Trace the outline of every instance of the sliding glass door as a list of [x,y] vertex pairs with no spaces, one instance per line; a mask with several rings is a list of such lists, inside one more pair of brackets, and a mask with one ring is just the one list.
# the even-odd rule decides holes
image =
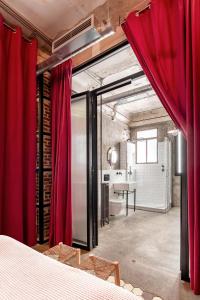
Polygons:
[[94,203],[97,202],[95,188],[95,156],[94,158],[95,150],[95,144],[93,136],[95,136],[96,124],[96,104],[95,106],[90,92],[78,94],[72,96],[72,104],[71,108],[72,122],[72,205],[73,227],[73,243],[85,249],[90,249],[95,246],[96,235],[95,222]]

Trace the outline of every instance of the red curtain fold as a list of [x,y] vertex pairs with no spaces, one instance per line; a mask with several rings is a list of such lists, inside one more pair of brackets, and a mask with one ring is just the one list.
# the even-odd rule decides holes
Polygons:
[[71,187],[71,92],[72,70],[72,61],[70,59],[52,70],[51,85],[52,118],[52,185],[50,229],[50,245],[52,246],[58,244],[59,242],[63,242],[68,245],[72,245],[72,220]]
[[144,11],[138,18],[133,11],[128,17],[122,27],[131,45],[149,80],[167,111],[179,128],[181,128],[187,138],[188,156],[188,196],[189,218],[189,237],[190,259],[190,269],[191,287],[197,295],[200,293],[200,161],[197,156],[200,152],[200,57],[200,0],[178,0],[174,1],[168,0],[163,1],[157,0],[151,0],[151,9]]
[[36,166],[36,74],[37,52],[37,42],[34,40],[30,43],[24,40],[20,28],[16,28],[16,33],[10,30],[4,26],[2,17],[0,15],[0,234],[5,234],[31,246],[36,243],[36,204],[35,200],[36,194],[35,172]]

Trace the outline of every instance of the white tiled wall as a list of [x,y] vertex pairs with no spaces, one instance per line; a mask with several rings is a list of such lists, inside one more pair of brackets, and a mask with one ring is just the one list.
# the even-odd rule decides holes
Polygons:
[[[158,142],[158,163],[154,164],[134,164],[134,168],[136,169],[136,202],[137,206],[148,208],[159,209],[166,209],[168,205],[167,201],[166,188],[166,174],[168,166],[166,164],[165,152],[166,146],[165,144],[167,141],[163,142]],[[133,205],[133,198],[131,195],[129,203]],[[165,167],[165,171],[162,173],[162,165],[166,166]]]
[[[158,163],[152,164],[136,164],[136,159],[135,152],[133,154],[132,166],[131,169],[133,173],[132,180],[128,177],[126,169],[116,170],[102,170],[102,182],[104,182],[104,175],[109,173],[110,177],[109,188],[110,195],[110,199],[114,199],[118,197],[117,194],[114,194],[113,183],[118,182],[124,182],[129,178],[130,181],[136,181],[136,206],[147,209],[156,209],[165,210],[168,208],[171,196],[170,186],[168,185],[169,181],[166,176],[171,173],[169,171],[170,166],[168,157],[166,156],[170,156],[169,150],[170,148],[169,142],[166,138],[164,142],[158,142]],[[129,194],[129,204],[130,206],[134,204],[134,194]],[[162,172],[162,165],[164,165],[164,172]],[[101,174],[99,171],[99,184]],[[124,143],[124,152],[126,148]],[[120,146],[120,154],[122,152]],[[133,147],[134,151],[135,151],[135,147]],[[100,194],[99,197],[100,200]]]
[[[109,195],[110,199],[114,199],[118,198],[118,195],[116,194],[114,194],[113,183],[124,182],[126,181],[126,176],[127,178],[126,171],[127,170],[103,170],[102,173],[102,183],[104,183],[104,176],[105,174],[109,174],[110,176],[110,181],[106,183],[109,183]],[[118,174],[121,173],[123,174]]]
[[[110,182],[122,182],[126,181],[126,170],[102,170],[102,182],[104,182],[104,176],[105,174],[109,174],[110,176]],[[120,173],[122,174],[119,174]]]

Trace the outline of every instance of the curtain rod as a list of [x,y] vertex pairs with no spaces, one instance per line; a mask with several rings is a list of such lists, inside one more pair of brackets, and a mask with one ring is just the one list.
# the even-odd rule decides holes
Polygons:
[[[139,17],[141,13],[148,9],[151,9],[151,2],[149,2],[149,3],[144,6],[144,7],[137,10],[138,9],[133,10],[133,11],[137,17]],[[123,25],[126,21],[126,19],[123,19],[123,21],[119,20],[119,25]]]
[[[16,28],[4,21],[3,20],[3,25],[9,29],[14,32],[16,32]],[[32,40],[28,39],[27,37],[23,36],[23,37],[27,42],[32,43]]]
[[151,8],[151,3],[148,3],[148,4],[144,6],[144,7],[139,10],[135,12],[135,14],[138,18],[140,15],[140,14],[146,10]]

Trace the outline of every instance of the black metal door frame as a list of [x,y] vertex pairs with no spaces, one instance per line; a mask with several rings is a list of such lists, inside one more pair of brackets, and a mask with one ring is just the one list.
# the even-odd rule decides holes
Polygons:
[[187,178],[187,142],[182,133],[182,141],[181,146],[182,158],[181,167],[182,171],[180,175],[181,177],[181,211],[180,215],[181,217],[180,224],[181,222],[180,239],[181,243],[180,248],[180,263],[181,275],[181,279],[188,282],[190,281],[189,272],[189,244],[188,223],[188,199]]
[[95,94],[96,93],[91,93],[91,122],[92,128],[91,132],[92,134],[91,138],[92,152],[92,180],[91,178],[92,184],[92,213],[93,211],[92,218],[92,248],[96,247],[98,244],[98,149],[97,147],[98,143],[97,138],[98,140],[97,131],[97,98]]
[[73,242],[73,246],[78,247],[82,249],[89,250],[95,247],[96,244],[94,240],[94,233],[93,235],[95,224],[95,220],[94,215],[96,211],[94,208],[96,193],[97,193],[96,186],[95,172],[96,172],[95,162],[95,158],[94,154],[97,150],[95,147],[96,143],[94,140],[96,127],[95,123],[96,117],[95,110],[96,112],[96,106],[91,92],[87,91],[87,92],[80,93],[72,95],[72,103],[80,98],[81,101],[85,95],[86,103],[86,110],[87,134],[86,132],[87,138],[87,243],[77,242]]
[[[181,187],[180,192],[180,220],[180,264],[181,278],[183,281],[190,282],[189,269],[189,252],[188,229],[188,213],[187,180],[187,143],[186,138],[182,137],[181,151],[182,155],[182,163],[181,167],[182,169],[182,173],[176,175],[180,176]],[[96,106],[97,104],[97,97],[111,90],[117,89],[117,88],[122,86],[123,79],[110,85],[109,86],[102,87],[93,91],[93,96],[95,99]],[[95,223],[97,224],[95,229],[97,233],[96,236],[96,245],[98,245],[98,218]],[[94,210],[98,210],[98,202],[97,198],[92,200],[95,201]],[[127,80],[124,84],[125,85],[130,83]],[[138,72],[138,77],[143,75]],[[97,143],[97,138],[93,141]],[[98,180],[97,183],[97,190],[98,188]],[[95,133],[97,135],[97,129]],[[97,149],[96,152],[97,154]]]
[[[185,281],[189,281],[189,256],[188,233],[188,205],[187,200],[188,202],[187,195],[187,172],[186,163],[187,165],[186,141],[184,142],[182,151],[183,157],[184,171],[181,175],[181,207],[180,226],[181,224],[180,237],[181,241],[180,246],[180,261],[181,279]],[[124,47],[128,46],[128,41],[126,40],[121,43],[108,50],[75,68],[73,70],[73,74],[75,75],[88,68],[94,65],[100,61],[105,59],[110,56],[115,52],[120,51]],[[93,239],[96,243],[93,244],[93,247],[98,244],[98,208],[97,189],[94,195],[96,194],[93,199],[93,216],[93,222],[95,222],[95,226],[93,223],[93,234],[95,231],[96,235]],[[93,103],[97,103],[97,96],[117,88],[115,81],[107,86],[101,87],[97,89],[92,91],[92,97],[95,99]],[[97,177],[97,158],[96,159],[95,163],[96,165],[96,169],[93,170],[95,176]],[[135,78],[134,76],[127,76],[126,78],[127,82]],[[117,80],[117,84],[122,84],[123,87],[123,79],[118,81]],[[93,137],[93,143],[97,142],[97,139]],[[97,149],[97,145],[93,145],[93,149]],[[93,131],[93,134],[97,134],[97,131]],[[142,70],[140,75],[145,73]],[[96,177],[96,184],[98,184]],[[93,154],[95,157],[95,152]],[[96,155],[97,156],[97,151]]]

